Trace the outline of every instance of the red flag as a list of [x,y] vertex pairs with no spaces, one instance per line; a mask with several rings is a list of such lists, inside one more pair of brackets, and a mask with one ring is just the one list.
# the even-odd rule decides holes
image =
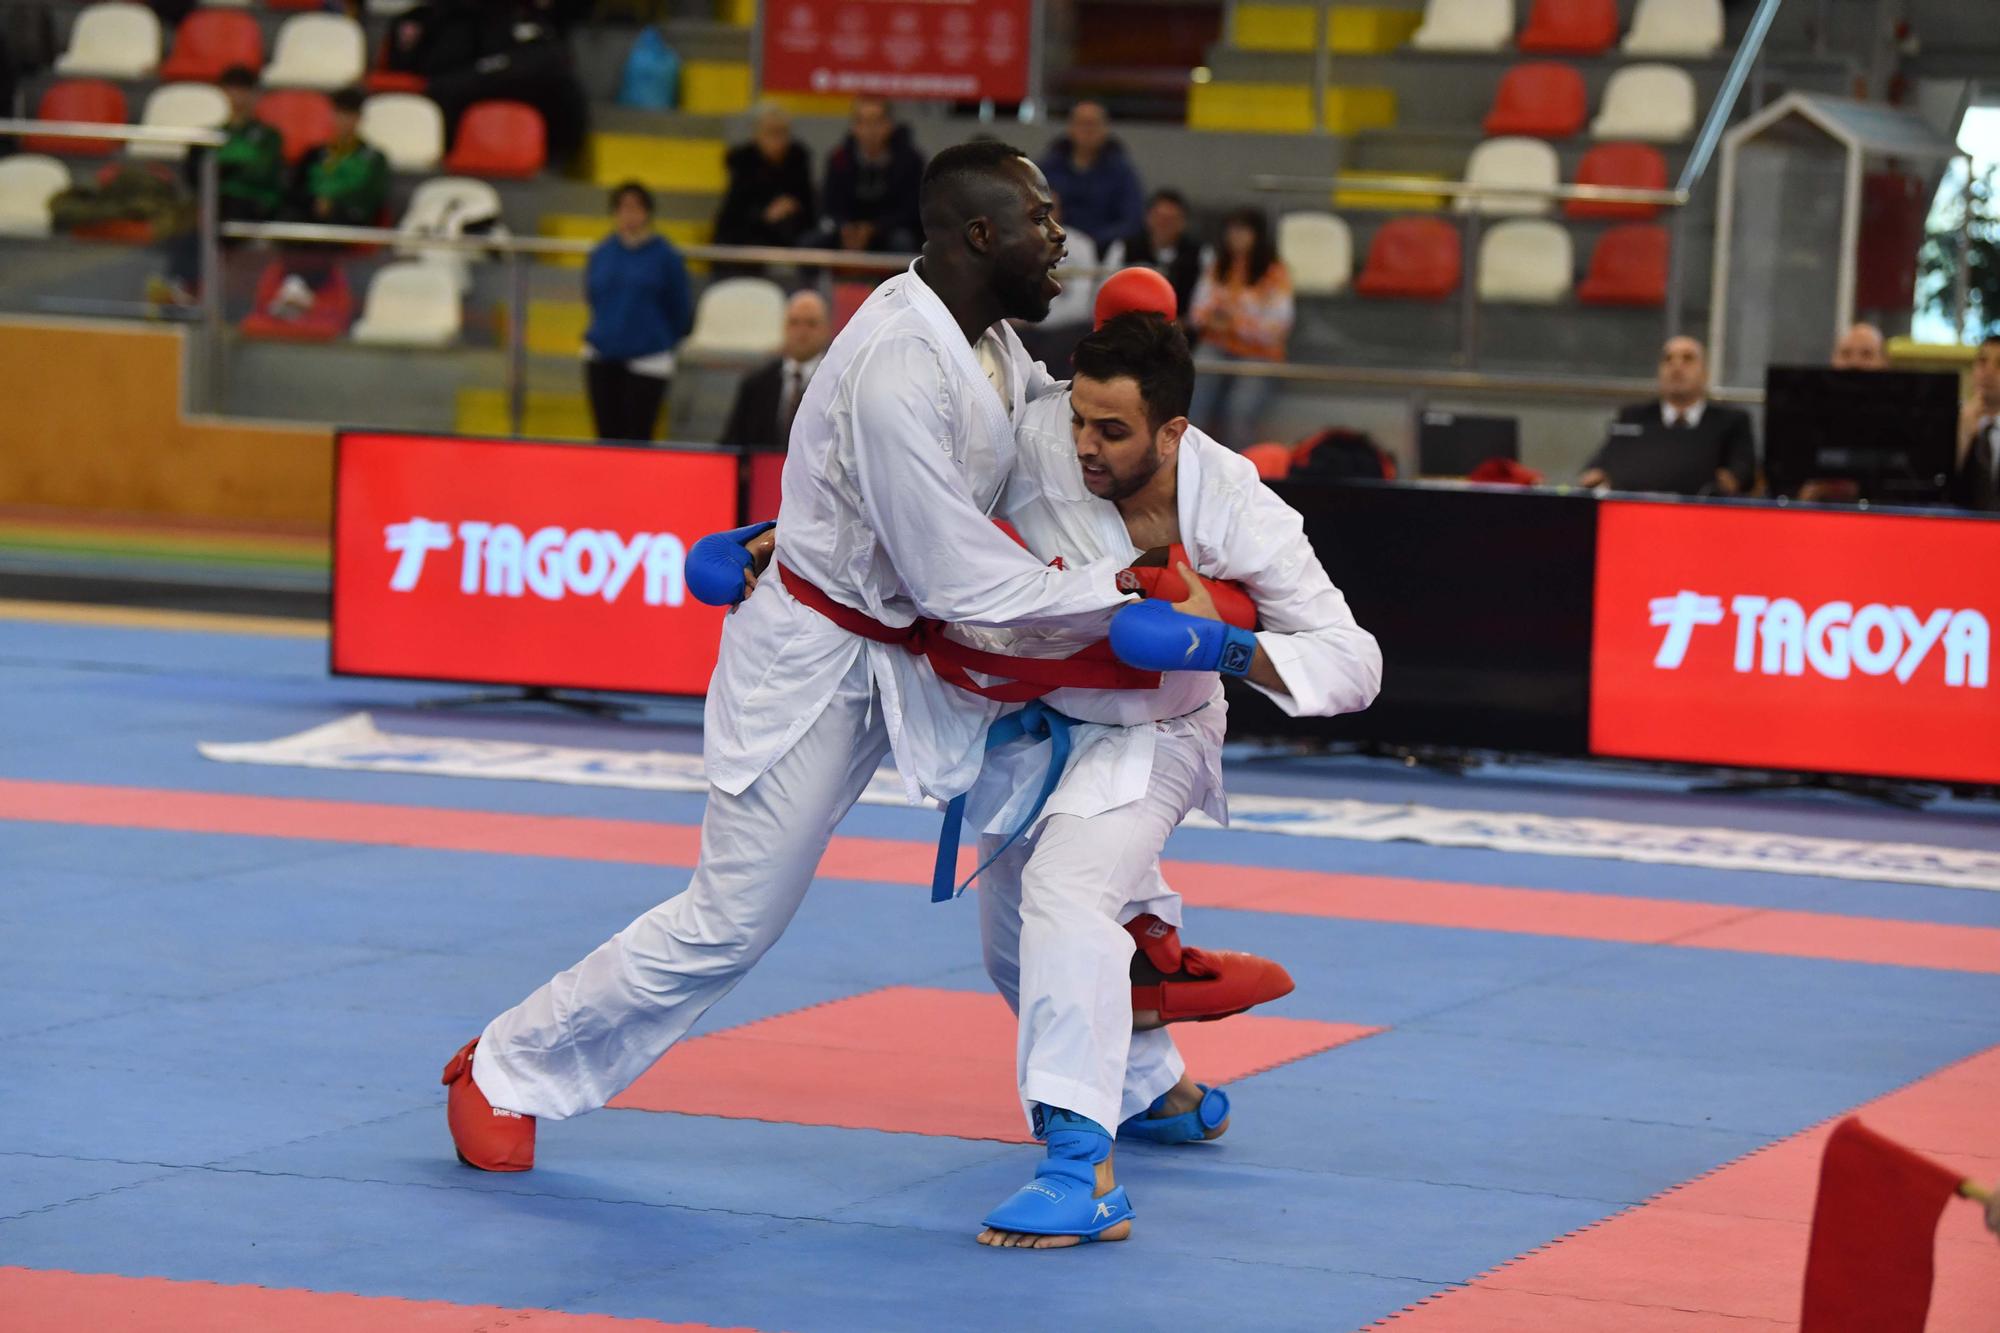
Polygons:
[[1850,1116],[1835,1127],[1826,1144],[1811,1232],[1800,1333],[1922,1333],[1931,1296],[1936,1227],[1945,1203],[1957,1193],[1962,1179],[1952,1171],[1885,1138]]

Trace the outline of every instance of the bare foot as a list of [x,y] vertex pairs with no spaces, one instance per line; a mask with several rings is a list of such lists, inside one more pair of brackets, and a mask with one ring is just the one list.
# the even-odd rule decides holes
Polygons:
[[[1196,1110],[1200,1105],[1204,1095],[1201,1086],[1189,1075],[1184,1073],[1178,1083],[1165,1094],[1164,1102],[1149,1115],[1149,1119],[1161,1119],[1183,1114]],[[1222,1136],[1228,1128],[1230,1120],[1226,1119],[1204,1134],[1204,1141],[1212,1141]]]
[[[1078,1235],[1045,1235],[1002,1231],[986,1227],[977,1238],[979,1244],[1001,1248],[1055,1249],[1072,1247],[1084,1243],[1085,1237]],[[1104,1162],[1096,1164],[1096,1182],[1093,1197],[1101,1198],[1115,1187],[1111,1158],[1107,1158]],[[1130,1218],[1101,1232],[1094,1238],[1098,1241],[1123,1241],[1131,1235],[1132,1225]]]

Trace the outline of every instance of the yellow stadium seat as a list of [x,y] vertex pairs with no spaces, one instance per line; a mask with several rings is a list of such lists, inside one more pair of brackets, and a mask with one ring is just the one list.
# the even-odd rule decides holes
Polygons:
[[1388,87],[1331,87],[1325,95],[1325,128],[1329,133],[1350,134],[1366,130],[1394,127],[1397,117],[1397,105],[1395,91]]
[[532,355],[551,356],[576,356],[589,320],[588,306],[581,300],[536,299],[529,302],[526,335],[527,349]]
[[1310,86],[1211,82],[1191,86],[1188,110],[1188,127],[1195,130],[1264,133],[1305,133],[1314,130]]
[[[597,438],[585,395],[580,392],[532,391],[526,397],[521,435],[532,438],[588,441]],[[509,432],[508,398],[504,389],[465,388],[458,391],[456,403],[456,429],[464,435],[508,436]],[[582,371],[579,362],[578,381],[581,385]]]
[[752,101],[750,67],[746,62],[690,60],[683,66],[680,89],[680,109],[691,114],[710,115],[731,115],[746,110]]
[[1236,49],[1255,51],[1312,52],[1315,35],[1315,11],[1312,5],[1274,3],[1270,4],[1237,4],[1234,13],[1233,45]]
[[682,193],[710,193],[720,195],[726,187],[725,143],[712,139],[682,139],[651,135],[601,132],[590,135],[588,147],[589,180],[606,187],[634,178],[651,188]]
[[1407,42],[1422,22],[1422,11],[1371,7],[1334,7],[1329,12],[1327,40],[1329,50],[1341,54],[1382,54],[1397,50]]

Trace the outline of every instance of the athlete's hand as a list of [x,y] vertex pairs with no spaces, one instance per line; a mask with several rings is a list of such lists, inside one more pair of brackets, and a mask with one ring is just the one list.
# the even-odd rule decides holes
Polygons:
[[1174,609],[1188,615],[1219,621],[1223,619],[1216,606],[1206,584],[1185,561],[1176,567],[1189,593],[1184,600],[1172,604]]
[[751,564],[744,569],[744,594],[746,598],[755,589],[759,577],[768,567],[774,553],[776,536],[774,528],[760,534],[744,544],[751,557]]

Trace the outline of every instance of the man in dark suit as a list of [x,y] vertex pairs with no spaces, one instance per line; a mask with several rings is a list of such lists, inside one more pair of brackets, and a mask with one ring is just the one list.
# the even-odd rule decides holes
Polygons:
[[1708,401],[1708,369],[1704,345],[1690,336],[1670,338],[1662,349],[1658,374],[1660,397],[1655,401],[1621,408],[1605,442],[1578,479],[1581,486],[1692,495],[1743,495],[1756,485],[1757,455],[1752,423],[1745,412]]
[[721,443],[736,448],[785,448],[788,442],[791,425],[808,382],[819,365],[832,336],[828,306],[817,292],[806,290],[794,294],[788,303],[782,355],[747,374],[739,385]]
[[1964,405],[1960,421],[1958,467],[1951,488],[1951,502],[1961,508],[1986,511],[2000,511],[2000,335],[1983,339],[1976,353],[1972,374],[1974,392]]

